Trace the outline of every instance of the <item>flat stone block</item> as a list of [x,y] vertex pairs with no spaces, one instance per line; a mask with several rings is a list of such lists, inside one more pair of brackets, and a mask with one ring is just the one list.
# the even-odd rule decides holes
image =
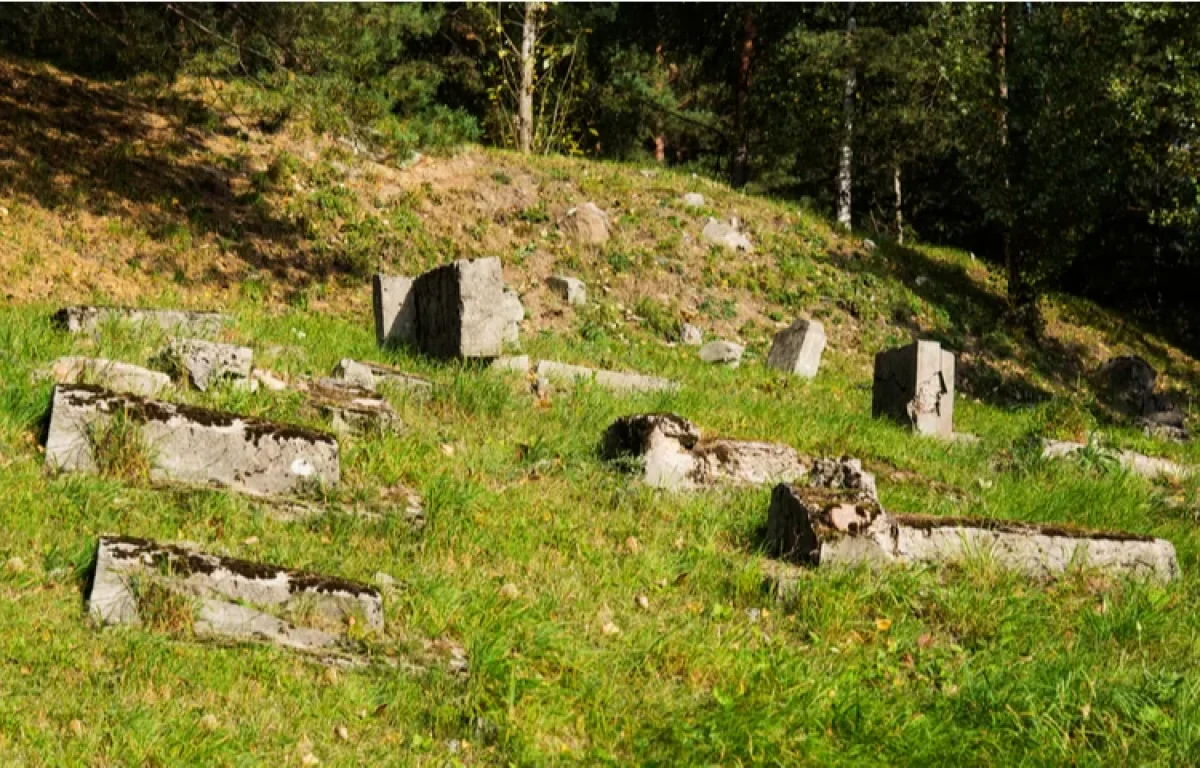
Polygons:
[[208,311],[198,311],[76,305],[63,308],[52,318],[56,324],[72,333],[93,332],[101,325],[115,321],[123,321],[135,326],[148,325],[170,332],[202,336],[212,336],[218,334],[227,322],[227,317],[219,313]]
[[559,275],[555,275],[547,279],[547,284],[551,290],[570,305],[586,305],[587,297],[586,284],[577,278]]
[[75,356],[58,358],[45,373],[58,384],[92,384],[111,390],[146,397],[153,397],[171,385],[171,379],[167,374],[127,363],[99,358],[90,358]]
[[820,322],[802,318],[794,321],[792,325],[776,334],[767,358],[767,367],[810,379],[817,375],[826,341],[825,333]]
[[120,413],[136,427],[147,450],[151,481],[215,485],[250,494],[268,496],[292,494],[316,484],[334,486],[339,482],[338,444],[332,436],[324,433],[196,407],[145,399],[81,385],[58,385],[55,389],[46,446],[46,463],[49,468],[67,471],[97,472],[94,436]]
[[872,410],[873,417],[886,417],[910,427],[919,434],[935,435],[950,439],[953,433],[953,407],[955,383],[955,359],[952,353],[942,350],[939,343],[930,341],[918,341],[907,346],[878,353],[875,358]]
[[494,358],[502,353],[505,340],[506,327],[511,321],[511,307],[506,311],[506,304],[512,303],[505,296],[499,259],[493,257],[475,260],[461,260],[435,269],[420,276],[413,285],[417,310],[417,339],[419,348],[426,354],[438,358]]
[[732,342],[721,340],[717,340],[708,343],[701,347],[699,355],[703,362],[725,364],[731,367],[737,367],[740,363],[744,350],[743,346]]
[[620,393],[639,392],[673,392],[679,390],[679,384],[666,379],[639,374],[600,370],[552,361],[539,361],[535,371],[537,376],[549,379],[556,379],[574,381],[593,381],[598,385],[608,390]]
[[253,364],[253,352],[251,348],[196,339],[173,339],[162,354],[162,358],[166,365],[188,379],[192,386],[201,391],[205,391],[218,380],[245,381],[249,379]]
[[1000,520],[888,514],[875,501],[859,491],[834,490],[781,484],[774,489],[768,514],[766,546],[769,554],[789,562],[812,566],[843,565],[935,565],[976,557],[992,558],[1000,567],[1040,578],[1055,576],[1078,566],[1165,582],[1177,578],[1179,571],[1174,548],[1169,541],[1128,534],[1090,531],[1064,526],[1032,524]]
[[355,648],[347,633],[351,629],[379,633],[384,627],[382,597],[376,589],[360,583],[270,565],[201,553],[193,550],[130,537],[104,536],[99,540],[95,572],[89,599],[89,613],[101,623],[135,625],[154,623],[169,600],[173,609],[170,619],[181,624],[173,629],[238,641],[267,642],[296,650],[328,652]]
[[407,345],[416,343],[416,303],[412,295],[413,279],[405,276],[395,276],[376,274],[372,280],[373,311],[378,345],[399,344]]

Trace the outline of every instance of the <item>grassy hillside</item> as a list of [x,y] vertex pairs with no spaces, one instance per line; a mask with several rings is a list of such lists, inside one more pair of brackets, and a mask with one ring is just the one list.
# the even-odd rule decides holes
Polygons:
[[[1048,463],[1038,459],[1038,437],[1103,435],[1111,442],[1200,465],[1200,447],[1153,442],[1104,411],[1085,375],[1111,354],[1139,353],[1165,373],[1168,386],[1195,389],[1197,362],[1099,308],[1060,296],[1047,299],[1050,335],[1040,346],[1007,337],[999,325],[1004,281],[966,253],[934,248],[867,247],[810,212],[672,172],[474,149],[401,166],[292,125],[270,135],[257,128],[247,93],[187,82],[169,91],[86,82],[23,62],[0,62],[0,296],[0,591],[0,763],[38,765],[352,765],[466,764],[1188,764],[1200,750],[1200,631],[1196,484],[1143,481],[1095,461]],[[70,337],[50,327],[51,310],[72,301],[224,308],[236,317],[227,339],[255,347],[257,365],[287,374],[325,374],[342,356],[385,361],[432,378],[438,391],[431,404],[396,400],[407,431],[342,441],[343,488],[326,500],[327,514],[308,522],[279,523],[263,505],[226,492],[155,489],[133,479],[48,474],[38,444],[52,388],[30,374],[61,354],[78,353],[149,363],[163,336],[112,326],[94,337]],[[1078,573],[1046,585],[1006,574],[984,560],[953,568],[885,572],[811,572],[798,596],[781,604],[764,589],[758,539],[770,489],[728,490],[675,497],[642,487],[597,458],[601,431],[620,414],[661,408],[682,413],[711,434],[781,441],[811,455],[857,455],[878,476],[883,505],[896,511],[1064,522],[1164,536],[1176,543],[1184,578],[1166,588]],[[82,607],[97,536],[105,532],[196,542],[207,550],[371,581],[381,572],[394,577],[375,666],[336,672],[271,647],[223,647],[142,629],[96,629]],[[528,309],[521,348],[533,356],[666,375],[684,384],[679,394],[619,398],[594,388],[561,389],[537,401],[522,378],[375,349],[366,276],[377,269],[411,273],[453,258],[497,254]],[[979,445],[944,445],[870,418],[870,361],[875,351],[918,337],[939,339],[961,354],[956,428],[982,437]],[[774,330],[801,312],[823,319],[830,339],[821,373],[812,383],[779,375],[761,365]],[[288,421],[306,421],[297,396],[221,390],[170,397]],[[709,367],[669,339],[682,320],[749,346],[739,370]],[[590,200],[611,213],[614,237],[601,248],[573,246],[555,225],[569,207]],[[737,258],[697,242],[706,215],[739,216],[757,249]],[[588,281],[590,306],[568,309],[546,292],[544,278],[561,270]],[[414,528],[394,504],[410,487],[425,499],[426,524]],[[470,674],[454,675],[443,661],[455,646],[468,649]],[[709,206],[685,210],[678,197],[699,190]]]

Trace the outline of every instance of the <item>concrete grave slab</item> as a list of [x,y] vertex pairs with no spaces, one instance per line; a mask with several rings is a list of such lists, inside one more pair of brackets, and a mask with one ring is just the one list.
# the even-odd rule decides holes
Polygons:
[[1017,521],[888,514],[869,495],[857,490],[837,490],[781,484],[774,489],[768,513],[766,547],[769,554],[785,561],[808,566],[907,565],[943,564],[977,556],[992,558],[999,566],[1039,578],[1052,577],[1077,566],[1164,582],[1177,578],[1179,571],[1174,548],[1169,541],[1128,534],[1090,531],[1064,526],[1032,524]]
[[340,479],[338,443],[330,434],[186,405],[144,399],[83,385],[59,385],[55,388],[45,450],[47,467],[65,471],[96,472],[95,435],[120,414],[136,426],[147,449],[151,481],[213,485],[255,495],[273,496],[297,493],[317,484],[334,487]]
[[102,325],[115,321],[122,321],[137,326],[153,326],[169,332],[200,336],[216,336],[229,321],[225,315],[209,311],[200,311],[76,305],[62,308],[52,317],[55,324],[71,333],[94,332]]
[[574,381],[593,381],[599,386],[617,393],[672,392],[679,390],[679,384],[666,379],[641,374],[592,369],[587,367],[544,360],[538,362],[535,371],[536,375],[541,378]]
[[173,597],[182,627],[199,635],[242,641],[266,642],[301,651],[324,652],[355,649],[348,632],[352,629],[379,634],[384,628],[382,597],[377,589],[360,583],[275,566],[201,553],[194,550],[131,537],[105,536],[99,540],[94,578],[89,598],[89,613],[102,624],[142,625],[153,622],[167,596]]
[[826,343],[826,338],[823,326],[820,322],[799,317],[788,327],[775,335],[767,360],[768,367],[810,379],[817,375]]
[[43,373],[58,384],[93,384],[114,391],[127,393],[145,397],[153,397],[171,385],[171,379],[167,374],[127,363],[99,358],[91,358],[76,356],[60,357]]
[[953,354],[942,349],[938,342],[918,341],[905,347],[881,352],[875,356],[872,413],[874,417],[887,417],[912,428],[916,433],[950,438],[953,433],[953,408],[955,385],[955,359]]

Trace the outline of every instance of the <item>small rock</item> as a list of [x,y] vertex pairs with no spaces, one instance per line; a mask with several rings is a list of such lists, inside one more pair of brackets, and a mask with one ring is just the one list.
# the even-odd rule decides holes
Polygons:
[[748,238],[737,229],[736,220],[731,220],[731,223],[725,223],[710,217],[702,232],[702,237],[710,243],[723,246],[731,250],[749,252],[753,250],[752,244]]
[[740,363],[744,350],[743,346],[729,341],[717,340],[704,345],[699,352],[701,360],[710,363],[723,363],[736,368]]
[[606,636],[615,636],[621,634],[621,629],[616,624],[611,621],[607,621],[602,625],[601,632]]
[[547,279],[547,285],[558,295],[570,305],[577,306],[585,305],[587,301],[586,286],[584,282],[576,278],[560,275],[556,275]]
[[681,201],[684,206],[690,208],[703,207],[705,204],[705,199],[703,195],[699,193],[691,192],[682,196]]
[[308,752],[302,755],[301,760],[301,764],[304,766],[316,766],[321,764],[321,760],[312,753]]
[[344,741],[349,741],[349,732],[346,726],[342,725],[338,725],[334,730],[335,734],[339,740]]
[[869,239],[863,239],[862,244],[863,248],[867,251],[871,251],[875,250],[877,246],[875,242]]
[[649,602],[648,597],[644,594],[640,593],[634,596],[635,605],[642,610],[649,610]]
[[568,210],[566,215],[559,225],[562,230],[578,243],[589,245],[601,245],[609,239],[609,215],[593,203],[588,202],[580,206]]
[[455,449],[453,445],[449,444],[442,444],[440,447],[441,452],[448,457],[453,457],[455,454]]
[[251,536],[243,540],[243,545],[249,546],[253,546],[259,544],[259,538],[256,536]]
[[270,391],[277,392],[286,390],[288,385],[286,381],[280,376],[269,370],[256,368],[251,373],[251,381],[254,382]]
[[219,729],[220,724],[217,718],[212,714],[208,714],[203,717],[199,721],[202,728],[208,731],[215,731]]
[[514,600],[518,598],[520,593],[518,587],[514,584],[510,582],[503,585],[499,591],[499,596],[506,600]]
[[681,329],[681,340],[683,344],[690,346],[700,346],[703,342],[703,334],[700,328],[692,324],[684,323]]

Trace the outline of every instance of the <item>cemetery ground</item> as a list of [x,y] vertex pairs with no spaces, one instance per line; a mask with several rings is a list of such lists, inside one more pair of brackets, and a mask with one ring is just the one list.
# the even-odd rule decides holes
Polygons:
[[[11,151],[3,169],[0,255],[0,557],[0,763],[36,765],[775,764],[1189,764],[1200,751],[1200,526],[1196,479],[1144,480],[1090,449],[1055,463],[1041,459],[1041,438],[1089,439],[1200,465],[1200,446],[1154,441],[1107,411],[1094,395],[1087,374],[1112,354],[1141,354],[1176,388],[1195,388],[1200,368],[1182,352],[1086,302],[1051,295],[1047,341],[1035,345],[1001,331],[1003,279],[963,252],[866,244],[796,206],[747,196],[685,174],[471,149],[407,167],[366,159],[336,141],[193,124],[177,101],[107,101],[108,88],[6,63],[15,96],[37,106],[29,81],[55,96],[44,120],[60,120],[77,99],[99,117],[46,129],[41,163]],[[431,401],[388,394],[405,428],[340,439],[342,485],[311,500],[322,514],[288,522],[268,503],[225,491],[151,486],[142,450],[113,451],[101,476],[48,473],[41,449],[53,384],[31,374],[65,354],[150,364],[168,335],[113,323],[74,337],[51,325],[54,310],[77,301],[224,309],[234,317],[222,339],[254,348],[256,366],[290,376],[327,374],[343,358],[386,362],[434,382]],[[1182,577],[1165,585],[1081,572],[1042,582],[1004,571],[982,556],[959,565],[878,571],[815,569],[782,601],[765,586],[762,543],[770,486],[673,494],[649,488],[599,457],[603,431],[618,416],[661,409],[684,415],[709,434],[788,443],[804,455],[860,457],[889,511],[1062,523],[1165,537],[1176,545]],[[211,552],[360,580],[384,591],[385,633],[368,641],[365,667],[334,667],[270,645],[229,645],[195,638],[166,611],[145,627],[99,627],[88,618],[85,600],[98,538],[107,533],[193,543]],[[559,384],[538,398],[522,374],[430,360],[403,349],[378,350],[371,318],[369,271],[415,274],[440,262],[496,254],[527,308],[520,350],[532,357],[663,376],[681,383],[678,393],[615,395],[590,384]],[[936,339],[959,355],[955,430],[980,436],[977,444],[941,442],[871,418],[871,356],[917,337]],[[297,394],[217,385],[204,393],[175,388],[164,398],[320,428]],[[821,319],[830,338],[819,373],[811,382],[764,367],[771,335],[801,313]],[[569,207],[593,199],[613,217],[608,244],[573,246],[555,228]],[[707,364],[674,340],[682,320],[747,347],[739,369]],[[697,241],[707,215],[744,220],[756,250],[735,257]],[[556,272],[585,279],[589,303],[570,307],[543,285]],[[17,102],[6,97],[5,147],[19,139]],[[403,513],[408,489],[422,497],[423,522]],[[703,192],[708,208],[683,208],[682,193]],[[446,663],[458,647],[467,651],[466,672]],[[99,131],[105,115],[126,131]]]

